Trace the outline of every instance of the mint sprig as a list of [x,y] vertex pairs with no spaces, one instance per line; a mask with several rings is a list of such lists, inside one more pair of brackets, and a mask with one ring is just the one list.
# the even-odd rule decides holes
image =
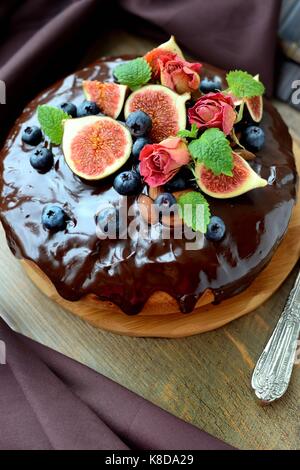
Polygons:
[[235,70],[228,73],[226,77],[230,92],[238,99],[243,99],[250,98],[263,95],[265,91],[265,88],[262,82],[255,78],[247,72],[239,70]]
[[124,63],[116,66],[114,70],[114,74],[120,84],[127,85],[131,90],[135,90],[146,84],[151,78],[152,74],[152,70],[150,66],[146,60],[141,57]]
[[186,225],[194,230],[202,233],[206,233],[208,224],[209,224],[211,215],[209,205],[207,201],[204,196],[200,192],[192,191],[187,193],[180,196],[177,202],[181,210],[181,214],[184,221]]
[[193,123],[191,127],[191,130],[182,130],[178,131],[177,136],[183,138],[197,139],[199,129],[195,123]]
[[52,106],[46,105],[40,105],[37,109],[37,114],[40,125],[43,131],[49,138],[53,144],[59,145],[62,143],[63,133],[63,120],[69,119],[72,117],[66,113],[62,110],[58,108]]
[[232,151],[230,144],[225,135],[222,131],[216,128],[212,128],[205,131],[200,138],[191,142],[188,147],[190,153],[194,160],[199,163],[202,163],[216,175],[225,174],[223,175],[232,176],[232,170],[234,166]]

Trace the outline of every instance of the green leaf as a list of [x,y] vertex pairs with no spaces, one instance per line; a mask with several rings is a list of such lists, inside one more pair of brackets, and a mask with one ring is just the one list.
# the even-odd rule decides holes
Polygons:
[[239,70],[235,70],[228,73],[226,78],[229,86],[229,88],[233,95],[239,99],[250,98],[257,96],[261,96],[265,93],[265,88],[263,84],[257,79],[248,73],[244,71]]
[[58,108],[52,106],[46,105],[40,105],[37,109],[38,120],[43,131],[50,139],[53,144],[59,145],[62,143],[63,133],[63,120],[72,118],[62,110]]
[[234,166],[232,151],[230,144],[223,132],[216,128],[212,128],[205,131],[200,138],[191,142],[188,147],[191,155],[196,162],[202,163],[216,175],[225,174],[223,175],[232,176],[232,170]]
[[147,61],[143,58],[139,58],[126,62],[115,67],[114,74],[120,84],[127,85],[131,90],[135,90],[139,88],[150,80],[152,75],[152,71],[150,66]]
[[196,124],[193,123],[191,127],[191,130],[182,130],[178,131],[177,136],[183,138],[185,138],[196,139],[198,134],[198,130],[199,130]]
[[181,209],[182,217],[186,225],[194,230],[202,233],[206,233],[208,224],[209,224],[211,215],[209,205],[203,194],[194,191],[181,195],[178,200],[178,204]]

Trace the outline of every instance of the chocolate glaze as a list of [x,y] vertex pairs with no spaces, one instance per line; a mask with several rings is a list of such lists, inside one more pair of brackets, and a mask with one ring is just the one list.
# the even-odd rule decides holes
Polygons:
[[[12,130],[1,153],[0,208],[2,221],[10,248],[17,257],[32,260],[44,271],[54,284],[62,297],[74,301],[87,294],[96,294],[100,299],[112,301],[128,314],[135,314],[139,312],[149,297],[156,291],[165,291],[176,299],[182,312],[192,311],[198,299],[206,289],[212,289],[217,302],[239,293],[247,287],[268,262],[286,232],[295,201],[297,176],[292,149],[292,142],[286,126],[270,102],[266,101],[262,126],[266,133],[266,145],[251,164],[254,170],[269,181],[268,187],[255,190],[237,198],[226,200],[209,199],[212,214],[222,217],[227,227],[226,237],[221,242],[215,243],[204,240],[204,246],[196,251],[185,250],[186,240],[154,240],[151,236],[145,240],[99,240],[96,235],[95,215],[100,204],[105,200],[118,204],[119,196],[112,187],[112,179],[90,184],[81,180],[71,172],[65,161],[60,147],[53,147],[55,166],[48,174],[40,175],[30,166],[29,157],[32,148],[21,143],[21,131],[25,125],[37,124],[36,109],[39,104],[59,105],[62,101],[72,101],[77,104],[83,99],[81,84],[82,79],[112,80],[112,71],[117,62],[128,57],[115,59],[104,59],[59,82],[42,93],[27,106]],[[72,218],[65,232],[50,233],[44,229],[41,223],[42,210],[48,202],[63,205]],[[207,66],[205,74],[215,73],[215,69]]]

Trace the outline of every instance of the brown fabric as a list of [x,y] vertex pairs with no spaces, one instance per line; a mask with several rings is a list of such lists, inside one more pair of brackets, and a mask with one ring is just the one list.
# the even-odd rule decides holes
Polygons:
[[[50,0],[2,0],[0,7],[0,79],[6,81],[7,91],[7,105],[0,105],[0,144],[12,122],[28,100],[44,87],[73,69],[83,58],[86,50],[85,46],[103,33],[104,28],[116,23],[121,7],[138,18],[134,23],[134,31],[152,33],[139,18],[146,20],[161,28],[165,35],[175,34],[181,45],[199,59],[227,69],[235,67],[246,69],[253,73],[260,73],[263,81],[267,84],[269,95],[273,88],[273,72],[277,25],[281,0],[225,0],[130,0]],[[124,28],[133,27],[121,13],[121,24]]]
[[230,447],[196,428],[180,420],[126,389],[88,368],[60,354],[11,331],[7,325],[0,318],[0,340],[5,341],[7,352],[7,365],[0,365],[0,450],[31,449],[49,449],[56,450],[71,449],[124,450],[128,449],[183,450],[226,450]]
[[225,69],[240,68],[255,74],[259,73],[262,79],[267,86],[269,95],[273,90],[274,61],[275,55],[277,31],[281,0],[183,0],[120,0],[121,5],[128,11],[161,27],[168,35],[175,34],[178,41],[193,55],[201,60]]
[[6,83],[7,92],[6,105],[0,106],[0,143],[12,122],[22,110],[28,100],[34,97],[36,93],[73,69],[82,58],[91,39],[91,35],[95,28],[93,19],[98,5],[97,0],[39,0],[29,0],[13,2],[6,0],[0,11],[0,23],[6,23],[6,27],[2,30],[0,46],[0,79]]

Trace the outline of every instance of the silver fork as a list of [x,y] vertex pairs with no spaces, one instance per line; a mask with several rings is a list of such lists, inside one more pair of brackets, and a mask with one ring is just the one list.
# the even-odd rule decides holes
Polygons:
[[300,330],[300,272],[299,272],[294,286],[291,291],[284,309],[271,337],[259,359],[253,372],[251,384],[254,390],[256,395],[263,403],[268,404],[282,397],[287,390],[295,361]]

